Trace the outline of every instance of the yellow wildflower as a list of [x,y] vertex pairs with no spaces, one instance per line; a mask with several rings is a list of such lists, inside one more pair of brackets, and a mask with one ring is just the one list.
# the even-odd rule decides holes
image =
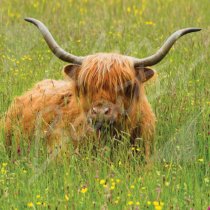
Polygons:
[[136,205],[139,206],[140,204],[140,202],[136,202]]
[[163,202],[154,201],[153,204],[156,210],[162,210],[162,208],[164,204]]
[[69,201],[69,198],[67,194],[65,196],[65,200],[68,201]]
[[35,203],[37,204],[35,205],[41,205],[41,202],[39,201]]
[[159,202],[158,201],[154,201],[153,204],[154,206],[158,206],[159,204]]
[[147,204],[148,206],[151,205],[151,201],[147,201]]
[[87,192],[88,190],[89,189],[85,187],[81,189],[81,193],[83,193],[83,194]]
[[31,202],[30,202],[26,204],[28,205],[27,206],[30,208],[31,208],[35,205]]
[[129,201],[128,204],[129,205],[131,205],[129,206],[133,205],[133,201]]
[[5,167],[7,166],[7,163],[2,163],[2,166]]
[[112,185],[110,188],[110,190],[114,190],[115,189],[115,185]]
[[106,181],[103,179],[101,179],[100,182],[101,185],[104,185]]
[[7,172],[8,171],[4,169],[6,168],[2,168],[1,171],[2,174],[6,174]]
[[156,24],[152,21],[146,21],[145,24],[148,25],[154,25]]
[[170,182],[165,182],[165,186],[169,186],[170,184]]
[[159,206],[155,206],[155,210],[162,210],[162,206],[158,205]]
[[37,195],[36,196],[37,199],[41,197],[39,194]]
[[130,188],[133,189],[136,187],[133,185],[131,185]]
[[119,183],[120,183],[121,180],[120,179],[116,179],[116,182]]

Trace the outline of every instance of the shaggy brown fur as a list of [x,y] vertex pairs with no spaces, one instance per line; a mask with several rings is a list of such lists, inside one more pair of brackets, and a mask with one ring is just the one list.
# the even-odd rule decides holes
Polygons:
[[[126,127],[125,129],[134,137],[143,137],[145,144],[145,152],[147,160],[150,153],[150,148],[154,133],[155,127],[155,117],[146,97],[144,89],[144,83],[154,75],[153,70],[146,68],[138,70],[134,69],[132,62],[127,57],[117,54],[109,54],[102,53],[94,55],[88,56],[81,66],[73,65],[69,65],[64,68],[64,72],[71,79],[68,81],[45,80],[36,84],[34,88],[23,95],[24,96],[17,97],[9,109],[6,116],[6,146],[12,146],[11,137],[18,129],[18,137],[16,133],[16,139],[18,143],[20,134],[31,138],[38,126],[44,131],[47,143],[51,147],[62,140],[61,135],[71,136],[75,144],[82,136],[87,135],[86,130],[93,132],[87,122],[88,113],[94,103],[101,101],[106,101],[114,105],[120,102],[120,108],[125,111],[127,116],[125,120],[120,113],[118,113],[118,121],[124,120]],[[23,133],[19,133],[20,124],[23,129]]]

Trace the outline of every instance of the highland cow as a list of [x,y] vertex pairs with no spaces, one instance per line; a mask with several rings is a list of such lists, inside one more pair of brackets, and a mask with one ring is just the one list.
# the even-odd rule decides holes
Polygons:
[[[151,147],[155,130],[155,116],[147,99],[144,88],[145,84],[156,73],[148,66],[153,66],[162,60],[166,55],[178,38],[188,33],[199,31],[201,29],[195,28],[188,28],[179,30],[172,34],[158,51],[153,55],[146,58],[140,59],[118,54],[110,53],[100,53],[83,57],[78,57],[63,50],[56,42],[44,24],[35,19],[27,18],[26,21],[30,22],[38,27],[49,47],[54,54],[60,59],[69,63],[63,70],[69,81],[44,80],[36,84],[34,88],[27,92],[22,96],[16,98],[9,109],[6,115],[6,143],[7,147],[11,147],[12,143],[12,135],[15,135],[18,146],[21,134],[30,139],[36,135],[36,130],[40,125],[48,146],[52,151],[54,146],[60,144],[64,136],[70,137],[76,147],[81,139],[85,136],[91,135],[95,132],[99,134],[104,124],[113,125],[114,129],[122,130],[128,132],[131,137],[131,142],[134,143],[136,138],[140,137],[144,140],[145,156],[147,161],[149,159]],[[22,128],[20,132],[19,126]]]

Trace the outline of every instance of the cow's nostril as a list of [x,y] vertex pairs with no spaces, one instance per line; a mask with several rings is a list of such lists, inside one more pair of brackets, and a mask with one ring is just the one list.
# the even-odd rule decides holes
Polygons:
[[104,109],[104,113],[105,115],[109,114],[110,110],[111,109],[107,107],[107,108]]
[[98,111],[96,107],[93,107],[92,109],[92,113],[95,114],[97,114]]

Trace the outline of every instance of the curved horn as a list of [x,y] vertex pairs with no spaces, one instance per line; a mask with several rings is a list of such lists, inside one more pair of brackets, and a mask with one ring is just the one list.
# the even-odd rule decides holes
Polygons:
[[51,50],[57,57],[66,62],[77,64],[82,64],[84,57],[79,57],[71,54],[62,49],[56,42],[51,34],[45,25],[40,21],[33,18],[25,18],[24,20],[28,21],[29,22],[34,24],[39,29],[45,40]]
[[163,45],[156,53],[151,56],[141,59],[133,58],[134,66],[137,67],[148,66],[152,66],[160,62],[167,54],[173,45],[180,37],[184,35],[192,32],[196,32],[202,30],[199,28],[184,28],[186,29],[182,29],[175,32],[167,39]]

